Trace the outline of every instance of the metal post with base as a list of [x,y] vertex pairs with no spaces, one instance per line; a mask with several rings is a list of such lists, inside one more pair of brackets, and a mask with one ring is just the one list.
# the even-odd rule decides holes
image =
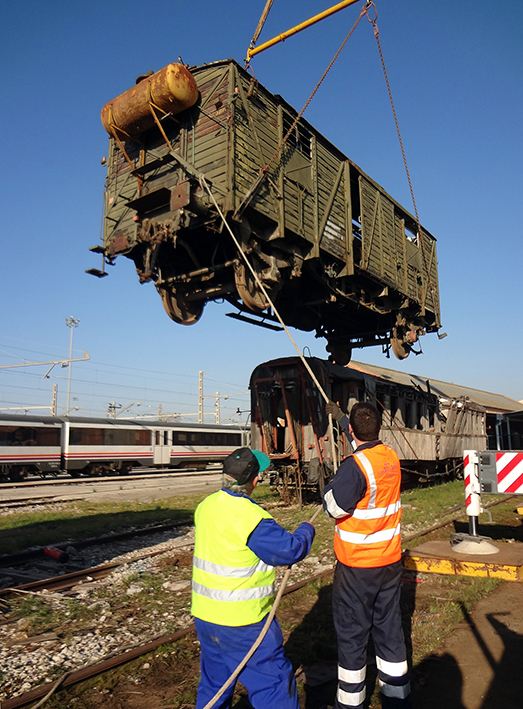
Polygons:
[[451,544],[455,552],[464,554],[485,555],[498,553],[499,549],[491,543],[490,538],[478,535],[478,518],[483,509],[481,502],[481,488],[479,472],[479,453],[475,451],[464,451],[464,471],[466,510],[469,520],[469,534],[460,533],[451,534]]

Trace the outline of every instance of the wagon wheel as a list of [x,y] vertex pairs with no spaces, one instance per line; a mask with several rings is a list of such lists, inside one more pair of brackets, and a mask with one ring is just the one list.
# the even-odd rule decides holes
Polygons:
[[418,340],[418,333],[414,330],[410,330],[405,333],[403,337],[398,336],[400,332],[404,332],[403,328],[399,328],[399,333],[397,328],[393,328],[393,335],[390,340],[392,350],[395,356],[400,360],[402,360],[408,357],[412,349],[412,345]]
[[[250,310],[254,312],[262,312],[271,306],[254,277],[250,270],[246,266],[242,261],[235,266],[235,282],[237,291],[245,306]],[[266,283],[263,284],[266,292],[272,301],[281,286],[280,282],[276,282],[271,286]],[[257,275],[261,278],[259,271]]]
[[9,473],[9,479],[13,482],[18,482],[24,480],[29,472],[27,468],[23,466],[19,466],[11,469]]
[[410,353],[411,346],[402,340],[395,337],[392,337],[390,340],[392,350],[397,359],[402,360],[408,357]]
[[191,325],[197,322],[201,316],[204,308],[204,303],[196,301],[187,301],[180,293],[172,292],[162,288],[157,288],[161,297],[164,308],[167,313],[172,320],[179,324],[186,325]]
[[350,362],[352,354],[352,347],[347,343],[337,342],[329,342],[326,348],[330,355],[329,359],[333,361],[337,364],[341,366],[345,366]]

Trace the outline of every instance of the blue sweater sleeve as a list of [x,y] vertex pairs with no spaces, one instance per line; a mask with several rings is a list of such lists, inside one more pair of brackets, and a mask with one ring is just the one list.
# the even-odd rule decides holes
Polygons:
[[250,535],[246,545],[263,561],[270,566],[289,565],[300,561],[309,553],[315,534],[314,525],[304,521],[293,533],[288,532],[273,519],[262,519]]

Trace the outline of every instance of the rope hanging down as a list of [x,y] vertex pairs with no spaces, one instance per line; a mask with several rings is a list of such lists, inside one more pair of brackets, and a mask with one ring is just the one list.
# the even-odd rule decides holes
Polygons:
[[242,257],[256,282],[273,311],[292,343],[304,365],[320,392],[326,403],[329,399],[315,375],[297,345],[264,286],[258,275],[250,263],[239,242],[226,219],[215,198],[203,174],[199,177],[200,185],[209,195],[218,213],[235,244],[239,253]]
[[[425,250],[425,246],[415,197],[400,129],[389,80],[379,37],[379,30],[377,24],[378,13],[375,3],[370,0],[362,10],[367,16],[368,21],[372,24],[381,62],[395,124],[410,192],[416,220],[419,244],[421,248],[431,294],[434,296],[435,290],[432,280]],[[369,11],[372,7],[374,10],[374,18],[370,17]]]

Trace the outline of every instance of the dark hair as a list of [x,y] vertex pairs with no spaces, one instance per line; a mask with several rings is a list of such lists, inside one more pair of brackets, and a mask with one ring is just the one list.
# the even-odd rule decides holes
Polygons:
[[381,426],[381,417],[376,407],[372,404],[368,402],[355,403],[350,412],[350,423],[354,432],[355,437],[362,441],[373,441],[378,439]]

